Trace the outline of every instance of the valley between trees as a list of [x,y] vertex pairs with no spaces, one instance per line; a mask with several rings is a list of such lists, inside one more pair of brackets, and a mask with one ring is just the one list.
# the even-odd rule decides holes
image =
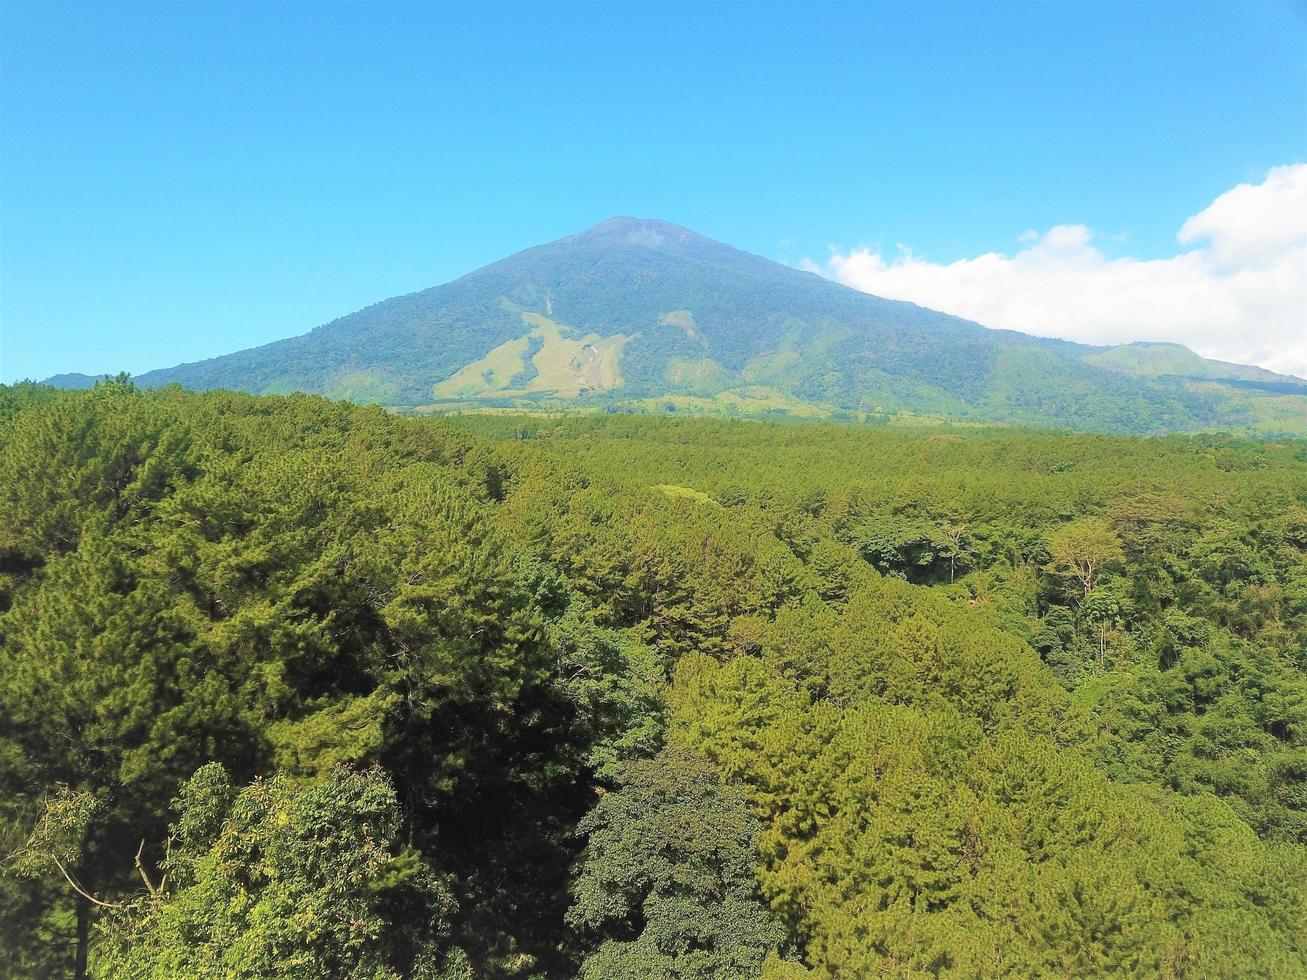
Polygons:
[[878,976],[1307,977],[1307,444],[1188,435],[1149,439],[1002,430],[903,429],[636,416],[475,415],[418,420],[313,397],[141,391],[121,380],[78,391],[0,386],[0,974],[13,977],[822,978]]

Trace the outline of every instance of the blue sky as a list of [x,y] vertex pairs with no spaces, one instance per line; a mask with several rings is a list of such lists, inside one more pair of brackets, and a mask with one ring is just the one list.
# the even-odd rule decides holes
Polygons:
[[[936,268],[1063,241],[1050,228],[1089,228],[1096,260],[1169,261],[1185,249],[1176,233],[1237,184],[1259,185],[1275,167],[1307,163],[1307,6],[1275,3],[1025,4],[591,4],[76,4],[7,1],[1,6],[0,381],[67,371],[144,371],[289,336],[388,296],[440,283],[513,251],[573,232],[616,213],[664,218],[773,259],[810,264],[861,289],[879,282],[848,272],[858,255],[894,265],[900,244]],[[1060,332],[1057,310],[1026,324],[1007,305],[994,314],[1040,333]],[[1283,329],[1249,358],[1290,370],[1298,362],[1276,357]],[[943,301],[963,290],[956,281],[940,288]],[[1148,335],[1148,322],[1122,329]]]

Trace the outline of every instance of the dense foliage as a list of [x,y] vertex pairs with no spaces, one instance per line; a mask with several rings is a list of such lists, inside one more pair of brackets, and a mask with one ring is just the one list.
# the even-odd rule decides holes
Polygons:
[[0,387],[0,973],[13,976],[844,977],[876,974],[1307,976],[1307,451],[1301,443],[1248,442],[1212,436],[1157,439],[612,416],[478,416],[423,421],[316,399],[137,389],[121,380],[79,392]]
[[160,884],[147,883],[150,894],[136,906],[115,911],[97,959],[97,972],[115,977],[219,976],[245,978],[351,975],[386,980],[403,977],[458,978],[471,976],[460,950],[441,951],[453,902],[448,890],[414,852],[395,848],[400,820],[394,792],[381,772],[337,770],[304,787],[282,774],[237,792],[218,763],[209,763],[184,785]]
[[766,956],[785,943],[785,930],[771,918],[757,894],[754,869],[759,824],[748,811],[742,792],[732,786],[723,786],[710,763],[689,753],[666,751],[652,760],[633,760],[618,776],[618,788],[600,799],[578,828],[588,839],[567,921],[582,937],[597,937],[596,950],[583,963],[580,974],[591,980],[639,980],[650,977],[727,978],[758,975]]

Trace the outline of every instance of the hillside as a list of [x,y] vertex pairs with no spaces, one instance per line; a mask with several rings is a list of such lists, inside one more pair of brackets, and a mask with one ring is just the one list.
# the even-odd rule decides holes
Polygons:
[[[384,301],[293,338],[197,363],[149,372],[137,380],[146,387],[177,383],[192,389],[230,388],[258,393],[306,392],[409,409],[584,406],[716,414],[881,415],[900,412],[956,419],[1130,432],[1221,428],[1287,434],[1307,432],[1307,382],[1237,365],[1209,361],[1178,345],[1148,344],[1104,349],[996,330],[911,304],[878,298],[742,251],[661,221],[616,217],[582,233],[516,254],[442,286]],[[55,382],[76,387],[79,377],[63,375]]]

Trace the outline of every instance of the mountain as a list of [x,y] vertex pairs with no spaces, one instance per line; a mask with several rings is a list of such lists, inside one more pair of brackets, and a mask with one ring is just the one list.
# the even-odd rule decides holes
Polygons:
[[86,390],[94,387],[97,381],[104,376],[95,376],[78,373],[67,373],[51,376],[42,383],[58,388],[73,390]]
[[578,405],[641,410],[837,416],[898,412],[979,421],[1137,432],[1232,428],[1271,432],[1307,432],[1307,382],[1258,369],[1209,361],[1176,344],[1137,344],[1105,349],[997,330],[907,303],[879,298],[727,246],[667,222],[619,217],[558,241],[523,251],[441,286],[384,301],[289,340],[141,375],[139,385],[177,384],[196,389],[224,387],[263,393],[303,391],[409,409],[438,410],[469,405],[554,408]]

